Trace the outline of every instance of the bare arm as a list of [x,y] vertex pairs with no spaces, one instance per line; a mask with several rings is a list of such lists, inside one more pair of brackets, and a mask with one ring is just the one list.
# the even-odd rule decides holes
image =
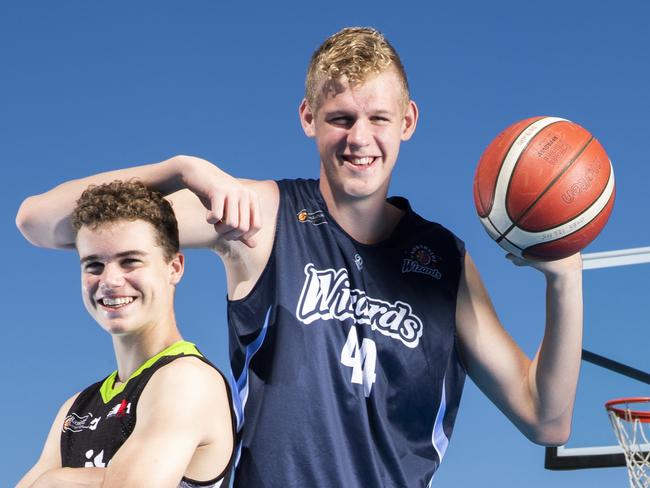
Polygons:
[[[45,193],[27,198],[21,205],[16,218],[17,225],[27,240],[37,246],[53,248],[70,248],[74,246],[74,234],[71,227],[70,216],[77,199],[90,184],[100,184],[118,179],[122,180],[136,178],[149,187],[170,196],[176,212],[183,217],[179,219],[181,243],[183,247],[212,247],[220,240],[225,242],[239,240],[250,247],[256,246],[255,235],[263,225],[260,196],[265,200],[275,197],[270,182],[256,182],[234,178],[207,161],[189,156],[176,156],[162,162],[108,172],[63,183]],[[264,201],[264,208],[273,207],[272,202]]]
[[75,395],[62,404],[52,424],[42,451],[39,459],[35,465],[27,472],[17,485],[17,488],[28,488],[33,486],[37,479],[48,471],[61,467],[62,463],[60,453],[60,435],[65,418],[69,410],[77,395]]
[[48,471],[38,478],[38,480],[30,488],[101,488],[104,479],[105,468],[57,468]]
[[457,304],[457,325],[462,351],[470,376],[484,393],[494,402],[527,437],[537,443],[555,445],[565,443],[569,435],[580,363],[582,335],[582,268],[580,256],[577,254],[563,260],[544,263],[532,263],[511,257],[519,265],[531,265],[543,272],[546,279],[546,325],[543,340],[534,358],[529,359],[507,333],[501,325],[476,268],[470,257],[466,255]]
[[27,198],[21,205],[16,218],[17,225],[27,240],[38,246],[52,248],[70,248],[74,246],[74,236],[70,221],[70,215],[80,194],[91,184],[100,184],[119,179],[137,178],[154,188],[168,194],[181,189],[180,181],[173,167],[175,158],[160,163],[109,172],[85,178],[70,181],[57,186],[45,193]]
[[75,236],[71,224],[71,214],[80,195],[89,185],[136,178],[149,187],[165,194],[172,204],[178,222],[181,247],[209,248],[220,255],[226,267],[229,297],[234,300],[245,296],[253,287],[264,268],[272,249],[279,198],[278,186],[272,181],[239,180],[227,174],[208,161],[190,156],[177,156],[162,162],[104,173],[64,183],[42,194],[29,197],[22,203],[16,218],[16,223],[23,235],[34,245],[51,248],[73,248]]
[[148,383],[138,403],[136,427],[131,435],[114,456],[107,467],[103,487],[110,488],[135,488],[150,486],[176,488],[184,475],[197,480],[207,480],[217,475],[227,466],[232,454],[234,437],[229,402],[224,381],[214,369],[194,358],[182,358],[160,369]]

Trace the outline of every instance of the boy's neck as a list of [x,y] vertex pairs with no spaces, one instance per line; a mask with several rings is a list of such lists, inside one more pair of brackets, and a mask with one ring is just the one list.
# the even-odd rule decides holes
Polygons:
[[124,382],[144,363],[149,359],[178,341],[183,340],[174,322],[172,327],[166,327],[165,330],[160,330],[156,327],[131,335],[117,335],[113,336],[113,343],[117,364],[118,377],[116,382]]
[[382,192],[363,198],[354,198],[344,195],[337,195],[326,185],[321,184],[320,188],[329,213],[343,230],[355,240],[364,244],[375,244],[384,240],[390,236],[405,212],[386,201],[386,192]]

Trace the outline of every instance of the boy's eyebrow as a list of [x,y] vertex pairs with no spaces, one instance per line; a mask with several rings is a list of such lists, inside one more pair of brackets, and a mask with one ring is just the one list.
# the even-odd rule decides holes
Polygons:
[[374,115],[393,115],[394,113],[393,111],[384,109],[380,109],[371,113]]
[[325,111],[323,112],[327,114],[325,115],[331,116],[350,115],[351,111],[346,110],[342,109],[334,109],[336,110]]
[[[335,109],[330,111],[325,111],[326,116],[330,117],[335,116],[348,116],[353,114],[354,112],[343,109]],[[395,111],[384,109],[379,109],[374,111],[370,111],[370,114],[374,116],[383,116],[394,115]]]
[[[145,256],[146,254],[145,252],[137,250],[128,250],[116,254],[115,257],[120,258],[130,256]],[[96,261],[101,260],[102,256],[93,254],[94,255],[90,255],[80,258],[80,265],[91,261]]]

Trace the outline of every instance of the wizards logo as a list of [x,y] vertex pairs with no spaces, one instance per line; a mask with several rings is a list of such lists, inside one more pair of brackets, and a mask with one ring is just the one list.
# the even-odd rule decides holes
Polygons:
[[427,246],[421,245],[416,245],[411,250],[403,261],[402,268],[402,273],[416,273],[428,275],[436,279],[441,279],[442,275],[437,266],[438,258]]

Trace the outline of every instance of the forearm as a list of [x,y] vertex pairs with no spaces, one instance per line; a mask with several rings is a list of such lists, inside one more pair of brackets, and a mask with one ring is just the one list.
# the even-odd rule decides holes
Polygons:
[[58,468],[48,471],[38,478],[35,483],[31,485],[31,488],[97,488],[101,487],[104,480],[105,468]]
[[[562,438],[568,436],[575,397],[581,359],[583,314],[582,303],[582,270],[573,268],[560,275],[547,275],[546,302],[546,324],[544,336],[539,350],[531,364],[529,375],[529,383],[535,405],[537,422],[541,432],[541,442],[556,443],[551,439],[557,437]],[[547,441],[544,437],[548,435],[552,438]]]
[[70,216],[81,193],[91,184],[101,184],[119,179],[123,180],[136,178],[149,187],[166,194],[179,190],[183,187],[182,172],[192,158],[184,156],[176,156],[163,162],[107,172],[88,177],[70,181],[62,184],[42,194],[29,197],[22,203],[16,218],[16,224],[25,238],[33,244],[41,247],[56,248],[69,248],[74,246],[74,234],[72,230]]

